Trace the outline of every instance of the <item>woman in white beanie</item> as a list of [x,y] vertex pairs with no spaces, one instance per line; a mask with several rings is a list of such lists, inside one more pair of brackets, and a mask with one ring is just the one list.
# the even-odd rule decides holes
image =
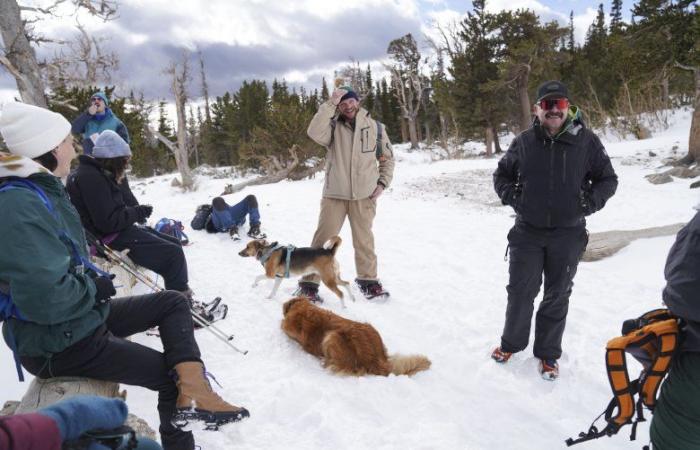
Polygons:
[[[89,257],[80,218],[70,202],[60,179],[68,174],[74,154],[69,123],[60,115],[44,109],[19,103],[8,103],[0,114],[0,131],[10,154],[0,154],[0,237],[0,290],[5,298],[10,298],[16,310],[3,324],[3,336],[26,370],[38,377],[79,376],[107,380],[146,387],[159,392],[160,434],[165,449],[193,450],[194,436],[173,426],[171,420],[176,411],[189,410],[192,404],[220,422],[232,422],[248,416],[247,410],[228,404],[212,391],[205,377],[198,347],[193,335],[193,324],[186,298],[178,292],[168,291],[150,295],[109,300],[116,293],[110,278],[84,269]],[[163,349],[163,353],[122,338],[159,326]],[[172,369],[180,376],[177,382],[169,374]]]

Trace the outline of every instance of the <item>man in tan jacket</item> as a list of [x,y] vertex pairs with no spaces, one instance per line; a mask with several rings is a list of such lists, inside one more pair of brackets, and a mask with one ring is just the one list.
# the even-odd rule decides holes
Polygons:
[[[384,126],[370,117],[368,111],[360,107],[358,95],[348,86],[335,90],[328,101],[320,105],[307,130],[309,137],[319,144],[327,148],[327,157],[324,188],[318,225],[311,246],[320,248],[330,238],[339,233],[347,216],[351,227],[357,275],[356,281],[366,298],[388,297],[389,293],[384,290],[377,277],[377,260],[375,252],[372,225],[376,212],[377,200],[392,181],[394,166],[393,151]],[[303,295],[314,301],[322,301],[318,294],[319,276],[312,275],[302,278],[296,295]]]

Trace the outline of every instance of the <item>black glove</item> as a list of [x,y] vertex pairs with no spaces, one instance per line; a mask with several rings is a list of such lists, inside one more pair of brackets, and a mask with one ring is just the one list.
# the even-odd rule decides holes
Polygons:
[[510,206],[515,208],[517,201],[520,196],[522,192],[522,186],[520,183],[516,183],[509,189],[505,190],[502,200],[502,204]]
[[137,214],[137,222],[141,224],[145,224],[146,223],[146,219],[151,215],[153,211],[153,207],[150,205],[140,205],[135,207]]
[[94,281],[96,288],[95,300],[100,303],[106,303],[107,300],[117,293],[112,280],[114,276],[113,274],[111,277],[99,276],[94,279]]
[[582,191],[579,197],[580,201],[580,205],[583,213],[586,216],[590,215],[595,212],[595,207],[592,200],[590,193]]

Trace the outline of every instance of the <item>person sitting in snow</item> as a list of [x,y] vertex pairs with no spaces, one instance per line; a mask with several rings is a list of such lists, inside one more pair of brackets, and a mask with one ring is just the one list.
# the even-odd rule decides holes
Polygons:
[[539,306],[535,322],[534,356],[540,360],[539,368],[544,379],[553,380],[558,376],[558,360],[562,353],[561,345],[573,282],[578,263],[585,250],[588,240],[585,217],[601,209],[614,194],[618,183],[616,174],[601,142],[593,132],[585,128],[578,108],[570,105],[567,87],[557,81],[549,81],[540,85],[537,91],[536,116],[532,127],[515,137],[493,175],[494,187],[503,204],[511,206],[516,214],[515,224],[508,234],[508,247],[510,252],[508,294],[505,323],[500,345],[492,352],[492,359],[505,364],[514,353],[525,349],[528,344],[534,300],[540,288],[543,272],[545,282],[543,299]]
[[[140,205],[131,190],[125,177],[131,154],[130,146],[114,131],[105,130],[96,138],[92,156],[80,155],[78,168],[69,176],[67,186],[71,201],[80,215],[81,221],[85,229],[96,238],[117,251],[129,249],[128,256],[133,262],[162,276],[166,289],[180,291],[192,300],[193,293],[188,284],[188,271],[186,258],[180,240],[176,238],[156,231],[149,227],[141,226],[152,213],[153,209],[152,205]],[[209,321],[215,320],[214,312],[208,311],[204,305],[193,301],[193,305],[199,314]]]
[[[651,424],[650,435],[654,449],[676,450],[695,449],[700,448],[700,378],[700,211],[688,224],[678,232],[676,240],[669,253],[664,270],[666,283],[662,296],[664,303],[673,314],[683,319],[683,338],[680,349],[673,358],[667,379],[662,384]],[[695,208],[700,210],[700,204]]]
[[212,201],[212,206],[210,220],[207,229],[212,232],[228,232],[234,240],[239,240],[239,228],[246,223],[246,215],[250,220],[250,227],[247,235],[253,239],[262,239],[267,236],[261,232],[260,212],[259,214],[258,201],[254,195],[248,195],[241,201],[233,205],[228,205],[222,197],[215,197]]
[[[395,165],[390,141],[384,126],[370,117],[368,111],[360,107],[358,94],[349,86],[335,89],[327,102],[320,105],[307,130],[308,136],[317,143],[327,148],[326,178],[317,228],[310,247],[321,248],[330,237],[338,235],[347,217],[351,226],[357,276],[355,281],[367,299],[389,296],[378,279],[377,260],[374,248],[374,237],[372,226],[376,213],[378,199],[391,182]],[[296,295],[302,295],[313,301],[321,301],[318,292],[320,278],[315,274],[301,279]],[[381,133],[381,142],[377,143],[378,134]]]
[[91,96],[89,107],[79,116],[74,121],[72,125],[72,132],[83,136],[82,144],[85,155],[92,155],[92,151],[94,146],[94,139],[102,132],[106,130],[111,130],[119,134],[122,139],[128,143],[130,142],[128,130],[122,121],[113,113],[109,107],[109,101],[104,92],[100,91]]
[[[166,450],[191,450],[195,448],[193,435],[174,426],[171,419],[184,413],[197,420],[213,420],[224,423],[237,421],[249,416],[247,409],[227,403],[213,391],[205,375],[205,370],[194,334],[192,317],[186,297],[180,292],[168,290],[153,294],[113,299],[116,292],[111,277],[98,275],[90,268],[86,241],[79,215],[68,198],[60,179],[68,175],[75,152],[69,123],[62,115],[38,107],[13,102],[5,105],[0,114],[0,134],[11,154],[0,154],[0,182],[6,185],[0,194],[0,211],[4,212],[0,225],[0,289],[17,309],[3,324],[4,340],[15,352],[24,368],[37,377],[79,376],[145,387],[157,392],[161,442]],[[124,338],[158,326],[163,351],[158,351]],[[30,187],[10,186],[14,183],[31,183]],[[42,191],[35,193],[31,185]]]

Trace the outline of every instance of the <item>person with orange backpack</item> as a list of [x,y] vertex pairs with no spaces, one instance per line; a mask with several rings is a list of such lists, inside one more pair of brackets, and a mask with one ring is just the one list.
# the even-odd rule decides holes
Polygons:
[[[665,276],[667,283],[663,291],[663,301],[671,312],[681,319],[681,333],[683,337],[678,352],[673,358],[667,379],[661,387],[651,425],[651,440],[654,449],[675,450],[700,449],[700,211],[694,217],[677,235],[676,240],[669,253],[665,268]],[[700,204],[695,208],[700,210]]]

